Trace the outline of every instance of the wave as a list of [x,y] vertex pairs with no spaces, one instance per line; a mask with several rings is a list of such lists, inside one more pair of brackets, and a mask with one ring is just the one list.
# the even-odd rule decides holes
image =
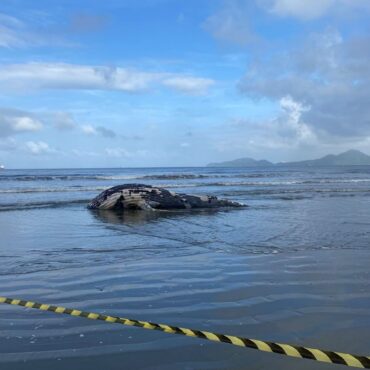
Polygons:
[[109,181],[114,180],[191,180],[211,178],[259,178],[280,177],[285,175],[281,173],[242,173],[235,172],[231,173],[212,173],[202,174],[180,173],[167,173],[143,175],[126,175],[122,174],[118,175],[113,175],[97,174],[91,175],[79,174],[59,175],[55,174],[49,175],[31,175],[27,174],[13,175],[0,175],[0,181],[22,181],[26,182],[37,181],[65,181],[88,180],[99,180],[103,181],[105,180]]
[[[316,196],[329,197],[343,197],[366,196],[370,196],[370,189],[357,189],[353,188],[341,189],[314,189],[246,189],[212,192],[212,194],[222,197],[229,198],[232,200],[242,201],[241,200],[247,201],[255,197],[259,197],[269,199],[292,200],[297,200],[311,198]],[[43,201],[29,201],[10,203],[0,203],[0,211],[21,210],[39,208],[62,207],[75,204],[87,204],[92,198],[87,196],[86,197],[77,199],[55,200],[52,199]]]
[[194,179],[217,178],[260,178],[281,177],[285,175],[281,173],[242,173],[234,172],[232,173],[220,173],[198,174],[169,174],[151,175],[147,175],[136,178],[138,179],[161,180],[171,180],[190,179]]
[[210,176],[211,175],[195,174],[162,174],[158,175],[147,175],[139,177],[139,179],[158,180],[171,180],[190,179],[198,179],[209,178]]
[[224,177],[222,176],[214,175],[192,174],[170,174],[148,175],[91,175],[79,175],[81,174],[73,175],[5,175],[0,176],[0,181],[59,181],[90,180],[133,180],[137,179],[148,180],[178,180],[182,179],[186,180],[191,179],[198,179],[214,177]]
[[0,181],[59,181],[63,181],[86,180],[130,180],[140,178],[132,175],[123,176],[118,176],[92,175],[0,175]]
[[29,188],[7,189],[0,189],[0,194],[7,194],[38,193],[49,193],[70,192],[84,192],[99,191],[103,191],[107,189],[109,187],[84,187],[80,186],[82,187],[77,187],[55,188]]
[[[156,184],[156,186],[164,188],[185,188],[208,187],[231,187],[240,186],[238,187],[247,186],[261,186],[265,187],[281,185],[289,185],[302,184],[302,182],[296,181],[274,181],[270,182],[246,181],[239,182],[200,182],[180,183]],[[82,192],[99,191],[103,191],[109,188],[109,186],[84,186],[80,186],[60,187],[52,187],[48,188],[42,187],[22,188],[6,189],[0,189],[0,194],[42,193],[74,192]]]
[[350,196],[358,194],[370,194],[370,189],[357,189],[353,188],[339,189],[296,189],[252,189],[223,191],[217,192],[217,196],[231,197],[250,196],[265,196],[282,197],[282,200],[290,196],[297,197],[295,196],[304,197],[312,197],[313,194],[322,194],[323,196],[327,195],[331,197],[342,196]]
[[[370,182],[370,179],[352,179],[343,181],[329,180],[321,180],[317,181],[313,180],[297,180],[275,181],[235,181],[197,182],[163,183],[156,184],[156,186],[164,188],[198,188],[205,187],[250,187],[273,188],[277,188],[277,190],[273,189],[272,191],[283,192],[280,187],[285,186],[296,189],[301,185],[309,185],[335,184],[364,183]],[[103,191],[109,188],[111,186],[90,186],[76,185],[78,186],[54,187],[38,187],[12,188],[0,189],[0,194],[11,194],[34,193],[53,193],[76,192],[84,192]],[[325,192],[347,191],[347,189],[339,188],[320,189],[301,187],[300,192],[312,191]],[[354,188],[349,191],[366,191],[366,189],[360,188]],[[271,190],[261,189],[257,191],[268,192]],[[286,191],[290,192],[291,188]]]
[[63,200],[59,201],[53,200],[48,201],[32,202],[17,203],[7,204],[0,204],[0,212],[5,211],[23,210],[39,208],[49,208],[64,207],[69,205],[78,204],[86,204],[91,200],[89,199],[79,199],[75,200]]
[[[179,183],[157,184],[156,186],[164,188],[182,188],[205,187],[217,187],[240,186],[258,186],[281,185],[290,185],[300,183],[295,181],[282,181],[278,182],[203,182],[183,183]],[[0,189],[0,194],[37,193],[47,193],[70,192],[82,192],[99,191],[103,191],[109,188],[109,186],[86,186],[78,185],[80,186],[58,187],[52,187],[48,188],[44,187],[17,188],[7,189]]]
[[[277,172],[266,172],[240,173],[236,172],[228,173],[221,173],[205,173],[201,174],[183,173],[167,173],[143,175],[135,174],[128,175],[124,174],[111,175],[101,174],[96,174],[90,175],[78,173],[79,174],[68,174],[32,175],[28,174],[6,175],[0,175],[0,181],[15,182],[45,182],[58,181],[62,182],[66,181],[111,181],[154,180],[152,181],[161,180],[169,181],[184,180],[221,179],[241,179],[276,178],[287,177],[281,181],[251,182],[221,182],[212,184],[212,186],[217,186],[270,185],[313,184],[329,184],[352,183],[370,183],[370,178],[323,178],[321,177],[308,179],[300,178],[293,179],[291,173]],[[198,183],[196,185],[188,184],[186,186],[208,186],[208,183]],[[173,186],[179,187],[177,184]]]
[[329,183],[327,184],[333,183],[331,184],[350,183],[365,183],[370,182],[370,180],[369,178],[365,178],[363,179],[320,179],[304,180],[300,183],[305,184],[324,184]]

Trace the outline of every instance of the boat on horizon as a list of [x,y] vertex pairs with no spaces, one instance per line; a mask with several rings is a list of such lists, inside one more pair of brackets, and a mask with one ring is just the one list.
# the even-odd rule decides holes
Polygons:
[[5,168],[5,166],[4,165],[0,165],[0,170],[4,170]]

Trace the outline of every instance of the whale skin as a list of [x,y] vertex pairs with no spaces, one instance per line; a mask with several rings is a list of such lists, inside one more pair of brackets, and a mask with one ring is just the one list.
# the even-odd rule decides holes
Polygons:
[[123,184],[108,189],[104,191],[92,200],[88,205],[88,209],[121,210],[163,210],[186,209],[216,208],[227,207],[243,207],[244,205],[236,202],[223,199],[219,199],[215,196],[205,195],[191,195],[172,192],[166,189],[143,184]]

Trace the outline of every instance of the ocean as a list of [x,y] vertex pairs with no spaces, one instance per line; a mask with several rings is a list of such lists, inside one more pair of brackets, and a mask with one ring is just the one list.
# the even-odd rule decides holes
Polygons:
[[[353,166],[322,168],[173,168],[0,170],[0,295],[178,326],[365,355],[369,355],[370,325],[370,167]],[[332,369],[335,365],[317,363],[196,339],[15,307],[0,305],[0,369],[14,370],[27,369],[155,369]],[[105,189],[122,183],[143,183],[191,194],[209,194],[243,203],[249,207],[234,209],[158,212],[133,211],[121,214],[88,210],[87,202]]]

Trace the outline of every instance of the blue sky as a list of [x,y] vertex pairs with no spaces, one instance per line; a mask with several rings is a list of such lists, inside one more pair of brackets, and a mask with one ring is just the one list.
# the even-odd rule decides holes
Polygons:
[[5,0],[0,3],[0,162],[10,168],[69,167],[200,166],[209,162],[227,160],[248,156],[278,161],[305,159],[354,148],[370,153],[370,28],[370,4],[368,0],[186,0],[73,0]]

